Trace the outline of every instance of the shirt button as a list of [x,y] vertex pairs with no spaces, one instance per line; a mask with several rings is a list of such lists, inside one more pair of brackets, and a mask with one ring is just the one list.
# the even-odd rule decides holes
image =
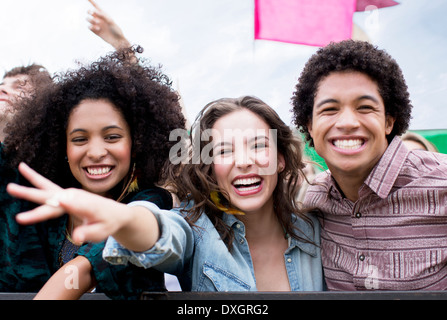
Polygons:
[[366,260],[365,259],[365,257],[363,254],[359,256],[359,260],[362,261]]
[[119,265],[120,264],[123,262],[123,259],[121,258],[117,258],[116,261]]
[[238,223],[237,225],[236,223],[236,228],[240,229],[241,227],[242,226]]
[[290,259],[289,257],[287,260],[288,263],[291,263],[292,261],[291,257]]
[[355,215],[356,218],[361,218],[362,216],[363,215],[359,212],[358,211]]
[[117,256],[118,255],[118,251],[116,248],[112,250],[112,254],[113,256]]

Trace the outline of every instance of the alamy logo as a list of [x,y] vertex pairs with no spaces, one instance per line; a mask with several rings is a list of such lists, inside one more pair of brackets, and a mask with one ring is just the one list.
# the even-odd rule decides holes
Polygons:
[[365,280],[365,288],[369,290],[378,290],[379,288],[379,269],[377,266],[373,265],[368,265],[367,270],[368,277]]
[[64,283],[65,287],[67,290],[74,289],[79,289],[79,272],[78,267],[73,265],[70,265],[65,267],[64,273],[68,275],[65,279]]

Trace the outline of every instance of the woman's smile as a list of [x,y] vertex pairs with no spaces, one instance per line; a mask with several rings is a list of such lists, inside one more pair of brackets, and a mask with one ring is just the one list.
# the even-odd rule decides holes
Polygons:
[[238,195],[242,196],[246,196],[256,194],[262,191],[263,185],[263,180],[260,176],[254,175],[250,175],[246,176],[239,176],[234,179],[232,183],[234,190]]
[[113,166],[89,166],[84,168],[85,171],[87,176],[92,179],[104,179],[108,177],[112,174]]

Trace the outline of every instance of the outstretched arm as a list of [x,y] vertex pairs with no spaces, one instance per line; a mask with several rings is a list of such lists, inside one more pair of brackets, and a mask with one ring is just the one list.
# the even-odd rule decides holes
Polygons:
[[37,208],[17,215],[16,220],[22,224],[32,224],[61,216],[65,213],[71,214],[84,222],[73,230],[72,238],[76,242],[84,242],[88,241],[97,242],[104,240],[112,236],[123,246],[130,250],[137,252],[145,251],[153,247],[159,237],[160,233],[157,219],[151,211],[141,206],[128,206],[80,189],[63,189],[33,170],[22,162],[19,166],[20,173],[37,188],[11,184],[7,185],[7,192],[15,197],[40,204]]
[[87,20],[90,24],[89,29],[105,41],[113,46],[117,50],[130,47],[131,45],[124,35],[120,27],[115,23],[113,19],[109,16],[92,0],[87,0],[94,6],[94,10],[89,12],[89,16]]

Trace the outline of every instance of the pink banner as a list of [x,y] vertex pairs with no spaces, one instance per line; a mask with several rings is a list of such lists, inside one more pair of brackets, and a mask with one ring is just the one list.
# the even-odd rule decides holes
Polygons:
[[399,4],[398,2],[391,0],[357,0],[356,12],[357,11],[365,11],[365,8],[369,6],[374,6],[378,8],[378,9],[393,6]]
[[351,38],[352,32],[352,18],[357,6],[357,0],[255,0],[255,39],[260,39],[284,42],[317,46],[324,46],[333,41],[339,41]]

